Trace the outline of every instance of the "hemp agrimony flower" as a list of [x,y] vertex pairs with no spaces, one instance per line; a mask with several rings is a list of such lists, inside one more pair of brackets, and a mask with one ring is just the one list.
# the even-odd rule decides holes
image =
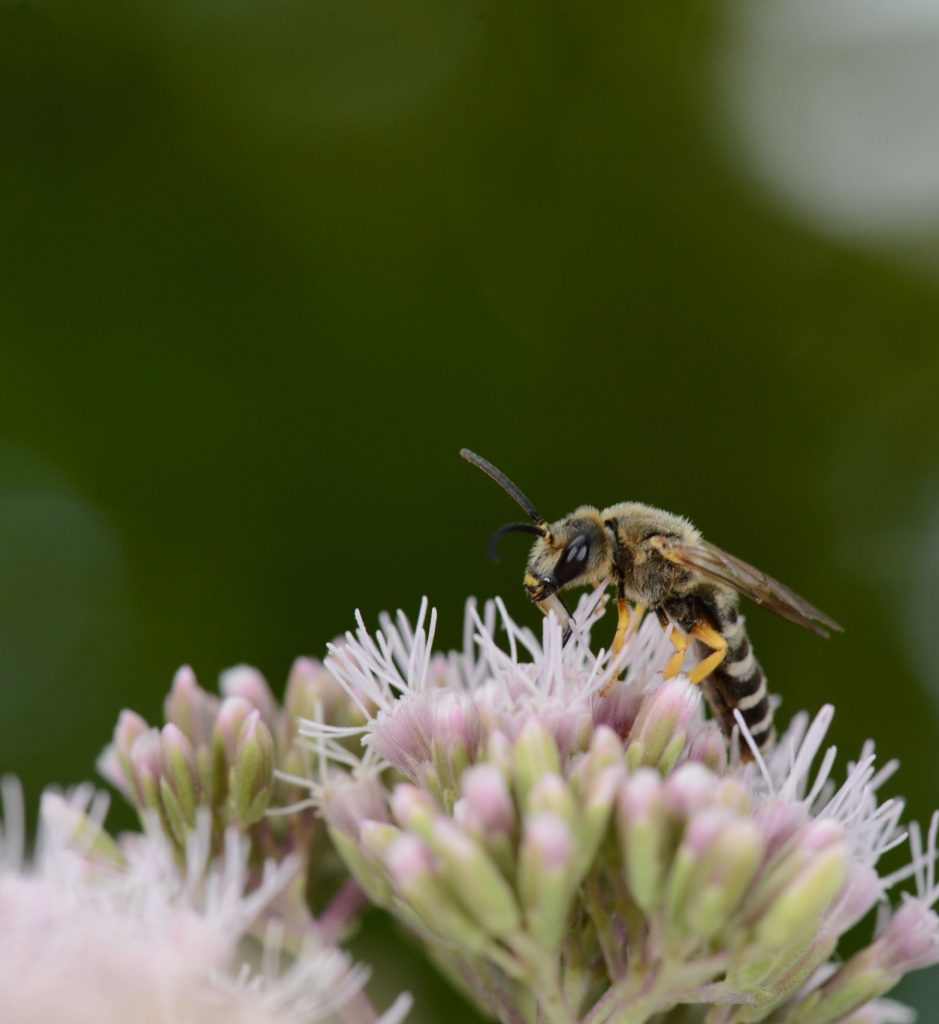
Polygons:
[[65,796],[48,791],[43,797],[36,851],[30,863],[26,858],[20,788],[10,778],[2,782],[3,818],[0,828],[0,1005],[4,1024],[43,1024],[62,1020],[74,1024],[276,1024],[399,1024],[409,1008],[409,997],[401,997],[383,1017],[373,1011],[361,991],[369,973],[336,948],[322,943],[310,932],[302,943],[287,945],[285,927],[276,910],[279,895],[293,884],[301,863],[295,858],[266,863],[256,877],[249,863],[249,841],[232,827],[224,835],[220,852],[213,857],[208,811],[200,810],[183,846],[184,861],[180,866],[176,848],[157,827],[115,843],[101,825],[107,801],[86,785]]
[[[219,697],[202,689],[189,666],[177,671],[164,705],[165,725],[154,729],[132,710],[121,711],[112,742],[100,757],[99,770],[135,806],[144,821],[157,822],[168,841],[181,854],[201,813],[208,815],[213,849],[220,849],[225,831],[233,827],[249,838],[254,864],[268,858],[299,857],[302,882],[280,900],[295,904],[289,917],[302,929],[309,923],[310,910],[304,894],[315,866],[317,896],[321,901],[338,894],[347,910],[356,897],[340,889],[346,879],[311,811],[301,807],[286,815],[268,816],[271,807],[292,807],[305,792],[289,779],[307,777],[314,767],[315,757],[306,744],[297,742],[298,721],[319,714],[340,726],[363,722],[362,700],[351,700],[320,662],[300,657],[292,667],[281,705],[258,670],[242,665],[222,673]],[[332,916],[327,909],[327,921],[320,921],[330,937],[347,924],[348,912]]]
[[[545,620],[542,641],[513,622],[500,602],[468,606],[463,650],[445,656],[431,652],[436,615],[424,605],[414,626],[401,614],[371,634],[363,623],[332,649],[326,664],[360,710],[361,722],[339,725],[319,713],[300,724],[317,764],[310,791],[347,866],[369,895],[422,937],[434,958],[484,1009],[506,1024],[632,1024],[697,1021],[707,1024],[874,1024],[905,1019],[902,1008],[878,1000],[908,970],[939,962],[939,919],[934,912],[937,818],[925,841],[912,829],[912,864],[890,876],[877,875],[880,856],[906,839],[899,826],[903,803],[876,795],[896,765],[877,769],[871,743],[836,782],[834,749],[822,750],[833,710],[796,715],[772,751],[760,753],[739,716],[739,733],[730,745],[703,716],[699,689],[682,676],[662,682],[672,646],[653,620],[633,632],[617,656],[589,650],[589,628],[598,611],[596,599],[581,601],[568,646],[553,614]],[[877,906],[880,920],[872,943],[842,964],[835,959],[839,938]],[[896,883],[913,875],[919,889],[891,912],[887,894]],[[748,743],[755,761],[741,759],[739,743]]]

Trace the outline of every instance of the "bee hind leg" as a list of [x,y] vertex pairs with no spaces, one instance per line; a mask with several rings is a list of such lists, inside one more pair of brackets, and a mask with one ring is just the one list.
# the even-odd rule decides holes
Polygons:
[[712,673],[724,659],[727,652],[728,644],[723,635],[703,620],[699,619],[691,629],[691,635],[713,651],[692,668],[688,675],[689,682],[697,684]]

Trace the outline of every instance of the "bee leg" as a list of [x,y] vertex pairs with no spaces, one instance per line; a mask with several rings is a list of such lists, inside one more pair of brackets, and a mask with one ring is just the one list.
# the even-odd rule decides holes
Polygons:
[[[617,606],[618,621],[611,648],[613,659],[619,654],[624,646],[626,633],[630,623],[630,612],[621,586],[618,591]],[[606,696],[612,689],[619,673],[613,673],[598,692],[600,697]]]
[[669,659],[663,671],[663,679],[668,680],[677,675],[682,667],[688,642],[687,638],[680,628],[673,622],[669,638],[676,651]]
[[621,587],[618,592],[617,603],[617,611],[618,619],[613,641],[612,646],[612,652],[614,656],[618,655],[621,651],[625,643],[626,634],[630,623],[630,614],[629,607]]
[[699,619],[691,629],[691,635],[708,647],[712,649],[712,653],[708,655],[693,668],[688,674],[689,681],[696,684],[700,682],[714,671],[723,660],[727,652],[728,644],[723,635],[706,623],[703,619]]

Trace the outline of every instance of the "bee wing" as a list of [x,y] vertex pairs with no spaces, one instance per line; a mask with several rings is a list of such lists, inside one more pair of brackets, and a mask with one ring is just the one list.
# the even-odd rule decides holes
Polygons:
[[730,586],[754,601],[790,621],[824,637],[830,635],[818,623],[838,632],[843,630],[838,623],[783,584],[756,568],[702,539],[686,544],[669,544],[657,545],[664,557],[678,564],[694,570]]

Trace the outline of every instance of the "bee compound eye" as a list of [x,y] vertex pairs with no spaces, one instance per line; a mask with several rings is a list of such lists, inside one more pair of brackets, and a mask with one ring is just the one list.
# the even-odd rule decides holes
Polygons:
[[567,546],[562,554],[555,573],[558,583],[563,584],[575,578],[585,570],[589,557],[589,539],[582,534],[575,537]]

